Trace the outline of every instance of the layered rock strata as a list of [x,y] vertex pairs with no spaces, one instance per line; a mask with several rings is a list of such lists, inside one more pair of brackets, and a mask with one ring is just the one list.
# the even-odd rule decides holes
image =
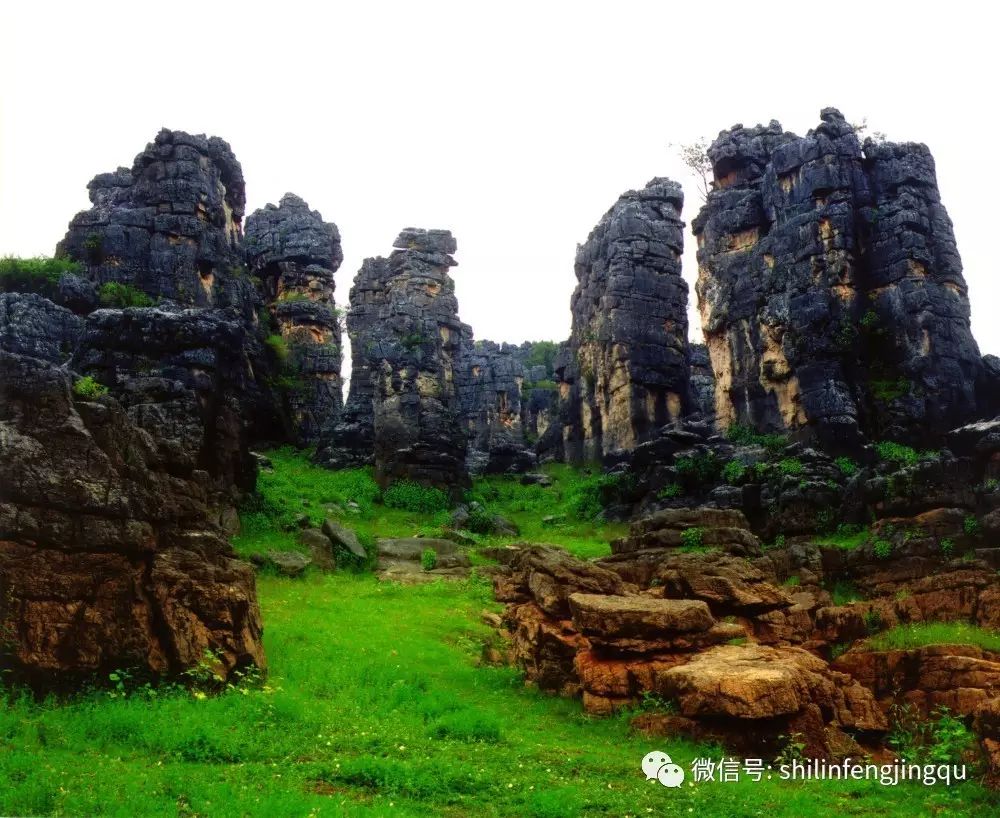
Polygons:
[[698,296],[704,334],[716,381],[715,410],[720,429],[738,423],[764,430],[784,430],[814,435],[829,445],[855,446],[865,436],[927,442],[975,415],[984,368],[969,324],[969,301],[951,223],[939,197],[932,157],[925,145],[860,143],[855,130],[836,109],[824,109],[821,124],[802,138],[784,131],[777,122],[751,128],[736,126],[720,134],[707,151],[713,167],[714,188],[693,226],[699,248]]
[[682,277],[680,259],[683,249],[682,192],[678,183],[656,177],[641,190],[624,193],[578,249],[575,266],[578,283],[571,300],[573,319],[571,336],[559,369],[562,405],[562,456],[571,462],[598,460],[614,452],[629,450],[667,422],[685,413],[689,399],[687,320],[687,286]]
[[245,249],[250,272],[260,281],[268,311],[267,318],[274,332],[269,338],[279,351],[284,379],[289,382],[285,391],[296,440],[303,445],[315,445],[324,425],[339,412],[342,405],[341,358],[341,328],[334,298],[334,276],[343,258],[337,225],[324,222],[318,212],[310,210],[306,202],[293,194],[285,194],[276,208],[272,203],[250,215],[246,222]]

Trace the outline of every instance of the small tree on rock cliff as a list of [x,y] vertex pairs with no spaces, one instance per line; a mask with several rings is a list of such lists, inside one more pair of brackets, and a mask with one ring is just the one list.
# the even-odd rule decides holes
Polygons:
[[708,195],[711,189],[712,177],[712,164],[707,153],[709,145],[708,140],[702,137],[690,143],[671,143],[670,147],[676,150],[679,158],[697,180],[699,192],[703,201],[707,201]]

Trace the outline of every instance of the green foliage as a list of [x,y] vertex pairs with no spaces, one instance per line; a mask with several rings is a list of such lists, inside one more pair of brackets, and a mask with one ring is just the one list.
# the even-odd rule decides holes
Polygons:
[[787,587],[796,587],[800,585],[801,581],[800,577],[797,575],[790,575],[782,584]]
[[845,653],[851,648],[851,643],[835,643],[830,646],[830,661],[832,662]]
[[889,711],[891,727],[887,743],[910,763],[940,765],[961,763],[974,745],[975,736],[962,719],[954,717],[946,707],[937,707],[930,719],[923,719],[913,704],[894,704]]
[[685,486],[695,488],[709,485],[718,479],[724,466],[714,453],[709,451],[693,455],[685,456],[676,459],[674,465],[675,470]]
[[115,282],[107,282],[98,289],[100,302],[104,307],[117,308],[148,307],[152,306],[154,302],[148,295],[130,284]]
[[394,483],[383,492],[383,503],[388,507],[429,514],[447,509],[450,505],[448,495],[442,490],[435,487],[424,486],[408,480],[402,480]]
[[703,541],[704,531],[702,527],[691,527],[683,531],[680,538],[681,540],[682,550],[695,551],[702,549],[704,545]]
[[729,484],[736,484],[740,482],[746,474],[747,466],[741,460],[735,459],[728,462],[723,469],[723,477]]
[[67,273],[79,275],[83,273],[83,267],[80,263],[62,258],[49,258],[45,257],[23,258],[9,256],[0,259],[0,292],[11,292],[34,293],[51,298],[57,291],[59,281],[62,275]]
[[544,366],[547,373],[552,374],[554,370],[554,362],[559,350],[559,344],[551,341],[541,341],[533,343],[531,350],[525,360],[526,366]]
[[554,381],[546,379],[542,379],[534,382],[527,382],[524,384],[523,391],[527,393],[533,390],[544,390],[546,391],[558,389],[558,384]]
[[1000,633],[965,622],[922,622],[893,627],[866,641],[866,649],[878,651],[915,649],[929,645],[942,644],[969,645],[1000,653]]
[[948,538],[944,538],[939,543],[939,547],[943,555],[949,558],[952,556],[954,549],[954,544],[952,539]]
[[877,454],[881,460],[903,466],[911,466],[923,460],[932,459],[937,456],[936,452],[931,451],[919,452],[908,446],[890,441],[884,441],[875,444]]
[[786,541],[786,536],[782,533],[780,533],[775,536],[773,543],[769,545],[765,546],[765,550],[773,549],[777,549],[784,548]]
[[882,629],[883,625],[883,621],[881,613],[876,608],[870,608],[863,616],[865,628],[868,634],[873,635]]
[[428,571],[434,570],[437,566],[437,553],[433,549],[429,548],[422,551],[420,562],[423,570]]
[[973,536],[979,533],[980,526],[978,521],[974,515],[967,515],[963,520],[963,530],[966,535]]
[[854,584],[848,581],[841,580],[836,582],[830,591],[833,604],[836,606],[841,606],[864,600],[863,596]]
[[869,383],[872,395],[877,400],[886,403],[891,402],[910,393],[912,385],[910,381],[904,377],[900,377],[895,379],[872,379]]
[[783,475],[790,476],[800,475],[804,468],[802,462],[797,458],[785,458],[778,462],[777,467],[778,471]]
[[87,375],[76,380],[73,386],[73,392],[78,396],[87,399],[96,399],[108,394],[108,388],[97,381],[93,376]]
[[289,345],[286,339],[280,334],[270,334],[265,339],[265,343],[272,353],[274,357],[280,364],[284,365],[288,360],[290,353]]
[[845,477],[850,477],[855,475],[859,470],[858,464],[850,458],[842,456],[835,459],[835,465]]
[[674,499],[683,495],[683,487],[677,483],[669,483],[660,490],[657,494],[657,499]]
[[734,424],[729,426],[726,432],[727,439],[738,445],[761,445],[773,453],[781,451],[788,443],[787,436],[774,433],[759,433],[751,427],[743,424]]
[[400,338],[400,345],[405,349],[410,352],[414,351],[424,345],[428,340],[426,336],[418,332],[412,332]]
[[872,548],[872,552],[875,557],[882,560],[887,559],[890,557],[893,551],[893,544],[889,539],[879,538],[874,541]]
[[985,481],[983,485],[985,491],[990,492],[995,492],[999,486],[1000,488],[1000,481],[994,478],[990,478]]
[[859,321],[860,326],[865,329],[871,329],[877,326],[879,319],[877,314],[873,309],[868,309]]

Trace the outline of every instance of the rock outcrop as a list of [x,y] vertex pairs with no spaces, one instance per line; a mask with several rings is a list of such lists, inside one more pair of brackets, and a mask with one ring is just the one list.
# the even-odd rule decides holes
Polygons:
[[784,131],[777,122],[748,129],[739,125],[721,133],[707,151],[713,167],[714,187],[693,225],[699,248],[698,296],[703,328],[717,386],[715,394],[716,421],[721,429],[737,423],[768,431],[788,431],[815,436],[831,446],[856,446],[864,436],[926,442],[975,416],[984,365],[970,330],[968,297],[950,220],[939,198],[932,157],[924,145],[859,143],[855,130],[836,109],[824,109],[821,124],[803,138]]
[[153,677],[174,676],[204,660],[208,650],[223,677],[238,667],[265,665],[254,579],[250,566],[236,559],[216,522],[216,489],[208,473],[197,466],[177,475],[169,453],[111,396],[88,399],[74,394],[72,376],[58,364],[0,350],[0,626],[3,636],[0,662],[7,671],[40,688],[73,683],[121,668],[140,668]]
[[251,214],[246,223],[245,248],[250,271],[260,282],[267,305],[269,322],[275,332],[268,337],[278,350],[289,414],[297,441],[304,446],[316,444],[323,426],[340,411],[342,403],[341,360],[341,330],[334,299],[334,276],[343,258],[337,225],[327,223],[298,196],[286,193],[277,208],[271,204]]
[[189,306],[235,307],[250,320],[257,300],[254,287],[246,274],[242,246],[242,222],[245,206],[245,185],[241,167],[228,144],[219,138],[164,129],[135,159],[132,166],[96,176],[88,185],[92,207],[76,215],[56,252],[87,264],[89,278],[100,285],[110,282],[130,285],[154,298],[165,298]]
[[347,327],[351,340],[353,365],[349,396],[342,415],[326,427],[316,460],[331,467],[366,462],[372,451],[377,480],[383,487],[402,479],[456,491],[467,483],[466,456],[468,440],[458,391],[463,348],[471,338],[471,329],[459,320],[457,302],[448,269],[455,265],[456,241],[448,231],[407,228],[399,234],[390,257],[365,260],[352,288]]
[[689,400],[687,317],[687,286],[682,277],[680,259],[683,248],[683,224],[679,218],[684,198],[679,184],[657,177],[641,190],[625,192],[578,249],[576,260],[577,287],[570,302],[574,321],[566,353],[560,360],[559,378],[562,382],[562,457],[571,462],[598,460],[612,453],[630,450],[668,421],[682,416]]

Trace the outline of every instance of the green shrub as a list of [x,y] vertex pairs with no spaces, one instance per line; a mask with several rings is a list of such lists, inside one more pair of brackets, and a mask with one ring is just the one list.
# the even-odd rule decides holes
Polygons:
[[657,494],[657,499],[673,499],[683,495],[683,489],[681,485],[677,483],[670,483],[663,487]]
[[884,441],[875,444],[876,452],[881,460],[906,466],[914,465],[921,459],[921,455],[911,447],[891,441]]
[[975,736],[962,719],[954,717],[947,708],[942,706],[937,708],[930,719],[921,718],[919,711],[910,704],[896,704],[891,707],[889,712],[891,727],[887,743],[910,763],[942,765],[960,763],[975,744]]
[[946,557],[951,557],[954,549],[954,542],[949,538],[940,540],[939,547],[942,553]]
[[900,377],[896,379],[874,379],[870,381],[870,387],[872,395],[875,399],[884,403],[889,403],[899,398],[906,396],[911,390],[912,383],[904,377]]
[[423,570],[428,571],[434,570],[437,566],[437,552],[430,548],[428,548],[422,551],[420,562]]
[[853,476],[858,472],[859,468],[856,462],[847,457],[842,456],[835,459],[835,464],[844,476],[849,477]]
[[739,445],[761,445],[773,453],[782,450],[788,443],[787,436],[774,433],[759,433],[749,426],[741,424],[733,424],[726,430],[726,436],[730,441]]
[[50,298],[56,294],[60,278],[67,273],[79,275],[83,273],[83,267],[80,263],[63,258],[48,258],[44,257],[24,258],[9,256],[0,259],[0,292],[11,292],[34,293]]
[[288,343],[282,335],[278,334],[271,334],[265,338],[265,344],[269,347],[277,361],[282,364],[286,363],[289,357],[290,352]]
[[876,634],[883,626],[883,620],[881,614],[878,610],[871,608],[864,615],[863,619],[866,631],[871,635]]
[[88,375],[78,379],[73,386],[73,392],[78,396],[88,399],[95,399],[108,394],[108,388],[96,381],[93,376]]
[[771,545],[765,546],[765,550],[770,549],[779,549],[784,547],[786,543],[786,537],[783,533],[779,533],[779,534],[775,536],[773,543]]
[[723,469],[723,476],[726,481],[731,484],[736,484],[743,479],[747,470],[746,464],[739,460],[735,459],[728,462]]
[[974,515],[967,515],[963,521],[963,530],[966,535],[973,536],[979,532],[980,527],[978,521]]
[[880,538],[875,540],[872,547],[873,555],[879,559],[886,559],[892,554],[893,548],[892,542],[886,539]]
[[990,492],[995,492],[999,486],[1000,488],[1000,481],[994,478],[990,478],[983,483],[985,491]]
[[681,534],[681,543],[684,550],[697,550],[703,548],[703,536],[704,532],[701,527],[692,527],[684,530]]
[[559,350],[559,344],[551,341],[541,341],[533,343],[531,351],[525,360],[526,365],[530,367],[541,365],[545,367],[547,373],[552,373],[554,368],[554,362]]
[[800,474],[804,469],[802,462],[797,458],[784,458],[777,465],[778,470],[782,475],[795,476]]
[[449,500],[447,495],[443,490],[433,487],[427,487],[411,481],[403,480],[393,484],[383,492],[383,502],[385,506],[413,512],[432,513],[449,508]]
[[691,486],[704,486],[712,483],[718,479],[722,471],[722,463],[713,452],[704,452],[699,454],[681,457],[675,460],[674,466],[677,473],[685,484]]
[[117,282],[107,282],[98,289],[100,302],[105,307],[115,308],[148,307],[153,305],[153,300],[145,293],[131,285]]

